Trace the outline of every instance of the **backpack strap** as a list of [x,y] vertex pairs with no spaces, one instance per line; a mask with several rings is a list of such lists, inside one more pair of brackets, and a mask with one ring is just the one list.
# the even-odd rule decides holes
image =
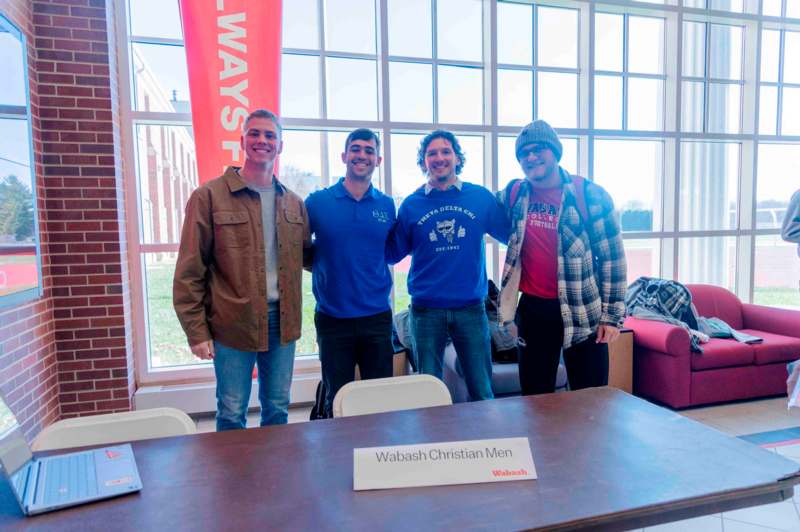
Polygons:
[[580,176],[575,175],[571,175],[572,182],[576,192],[576,201],[578,209],[584,223],[587,223],[589,219],[589,215],[585,199],[586,179]]
[[513,208],[519,193],[520,188],[522,181],[521,179],[515,179],[513,183],[509,192],[509,200],[508,207]]

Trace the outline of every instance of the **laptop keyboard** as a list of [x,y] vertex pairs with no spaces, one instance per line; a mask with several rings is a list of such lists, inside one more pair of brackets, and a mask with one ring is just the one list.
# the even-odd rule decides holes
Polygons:
[[97,494],[97,485],[94,456],[89,452],[49,458],[43,465],[45,466],[44,504],[51,504],[66,500],[89,498]]

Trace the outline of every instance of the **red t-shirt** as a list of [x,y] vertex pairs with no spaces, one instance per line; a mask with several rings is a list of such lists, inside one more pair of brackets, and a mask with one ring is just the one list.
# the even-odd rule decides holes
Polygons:
[[544,189],[531,188],[525,235],[521,252],[522,266],[520,285],[520,290],[527,294],[542,298],[554,299],[558,297],[558,224],[562,193],[562,187]]

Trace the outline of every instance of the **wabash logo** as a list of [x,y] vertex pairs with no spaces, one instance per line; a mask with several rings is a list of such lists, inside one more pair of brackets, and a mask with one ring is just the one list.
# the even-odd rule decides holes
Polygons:
[[496,469],[492,470],[492,475],[495,477],[506,477],[525,476],[529,474],[526,469],[522,468],[517,470],[501,469]]

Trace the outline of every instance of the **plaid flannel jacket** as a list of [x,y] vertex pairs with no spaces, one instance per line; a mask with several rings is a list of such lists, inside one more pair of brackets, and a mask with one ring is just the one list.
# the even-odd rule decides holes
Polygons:
[[[586,179],[584,195],[589,220],[582,220],[572,179],[565,170],[560,169],[563,190],[558,225],[559,234],[558,249],[558,290],[564,330],[563,348],[567,348],[588,339],[601,323],[619,327],[625,316],[626,263],[619,221],[610,196],[602,187]],[[512,320],[515,316],[522,265],[520,256],[524,239],[530,190],[529,181],[522,180],[513,205],[510,205],[513,182],[497,195],[510,214],[512,228],[501,283],[499,320],[503,323]]]

